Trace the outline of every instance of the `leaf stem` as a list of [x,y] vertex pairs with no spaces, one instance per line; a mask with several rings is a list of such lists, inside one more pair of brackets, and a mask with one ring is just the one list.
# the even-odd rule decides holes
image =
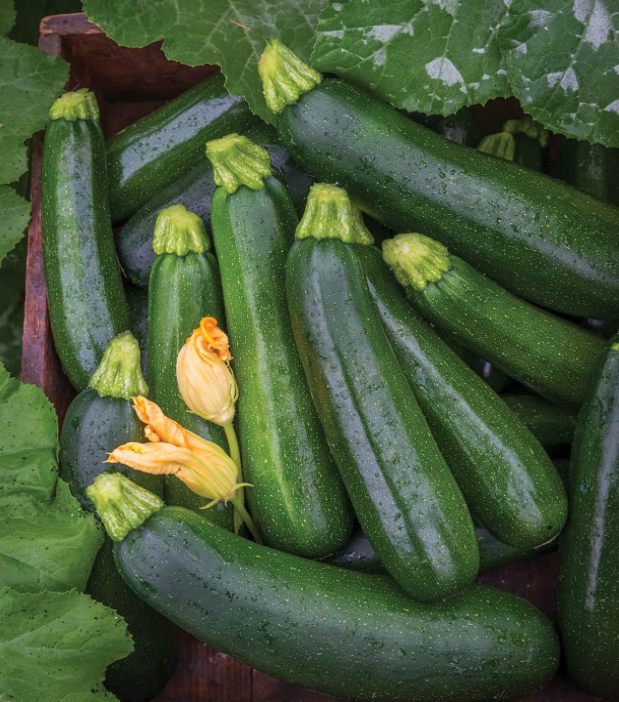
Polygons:
[[231,501],[235,509],[235,514],[238,512],[254,539],[257,544],[263,545],[263,541],[260,533],[252,518],[239,498],[237,490],[237,494]]

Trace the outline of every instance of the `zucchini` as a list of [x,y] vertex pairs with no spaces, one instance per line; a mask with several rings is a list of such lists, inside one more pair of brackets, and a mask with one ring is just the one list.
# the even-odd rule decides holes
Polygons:
[[575,683],[592,694],[610,698],[619,697],[619,639],[617,635],[619,614],[619,335],[615,335],[608,343],[592,382],[588,398],[579,415],[569,476],[571,509],[567,526],[559,544],[559,575],[557,595],[557,615],[568,674]]
[[[122,229],[117,241],[118,254],[123,270],[133,283],[139,286],[147,286],[150,269],[156,255],[152,247],[153,231],[157,215],[160,210],[175,204],[181,204],[202,218],[208,226],[210,222],[211,200],[215,187],[211,163],[204,157],[189,171],[156,194],[135,213]],[[294,164],[280,142],[276,132],[272,127],[261,123],[248,130],[247,136],[268,150],[273,164],[283,175],[296,209],[301,212],[312,179]]]
[[207,155],[213,164],[218,187],[213,195],[211,218],[213,238],[220,266],[228,330],[230,334],[234,373],[240,388],[238,404],[238,427],[245,480],[253,486],[248,492],[249,508],[269,546],[310,558],[324,555],[346,544],[352,527],[352,513],[346,492],[332,459],[312,401],[295,344],[286,302],[285,264],[298,220],[286,187],[272,173],[269,154],[247,138],[233,134],[207,144]]
[[[115,540],[114,553],[117,566],[130,587],[149,604],[202,641],[271,676],[328,694],[362,701],[407,702],[471,701],[518,699],[544,684],[556,669],[559,657],[558,641],[552,625],[535,607],[513,595],[484,585],[472,585],[462,595],[443,603],[430,605],[413,601],[390,578],[340,569],[258,545],[230,533],[181,508],[168,507],[121,476],[102,476],[90,490],[99,512]],[[120,520],[114,528],[107,519],[112,510],[122,515],[131,510],[133,518]]]
[[109,212],[103,134],[98,119],[99,112],[95,97],[90,91],[84,89],[66,93],[52,105],[43,153],[41,208],[43,235],[43,252],[50,318],[56,348],[65,372],[74,388],[79,392],[87,387],[89,379],[99,364],[107,346],[113,337],[129,328],[129,315],[116,258]]
[[397,232],[424,231],[512,292],[548,308],[577,316],[605,318],[619,317],[619,252],[617,248],[618,210],[547,176],[493,159],[440,137],[357,87],[336,79],[323,79],[278,42],[273,40],[258,63],[268,104],[279,115],[277,127],[285,147],[300,166],[319,179],[346,188],[353,202]]
[[619,149],[607,148],[599,144],[591,144],[587,142],[564,138],[562,141],[560,175],[561,179],[596,198],[619,206],[619,181],[617,177],[619,170]]
[[108,140],[106,147],[111,215],[114,222],[125,221],[154,196],[189,170],[203,157],[204,142],[222,136],[234,129],[244,130],[258,120],[242,98],[229,94],[224,86],[225,78],[221,73],[198,84],[154,112],[137,121]]
[[144,376],[147,377],[146,359],[147,339],[148,317],[148,294],[147,289],[136,286],[125,280],[124,285],[125,293],[129,309],[130,325],[131,331],[137,340],[141,351],[141,365]]
[[[94,506],[85,491],[102,472],[117,472],[127,476],[143,487],[162,496],[162,478],[135,471],[123,465],[105,463],[110,452],[118,446],[130,441],[143,441],[144,427],[131,407],[131,396],[146,395],[148,390],[141,373],[139,347],[132,335],[127,331],[111,341],[96,372],[92,376],[89,387],[78,394],[69,407],[60,433],[60,473],[84,509],[94,512]],[[179,639],[176,627],[148,606],[127,587],[114,566],[111,541],[107,538],[97,556],[87,586],[87,591],[92,597],[119,612],[125,619],[134,641],[134,651],[127,657],[108,666],[104,685],[123,702],[146,702],[156,696],[168,682],[177,664]]]
[[567,517],[567,501],[564,488],[550,460],[538,441],[492,389],[475,374],[409,304],[402,290],[390,273],[378,249],[368,246],[355,248],[366,275],[370,293],[387,336],[432,431],[433,436],[459,485],[473,517],[485,526],[491,534],[504,543],[519,548],[533,548],[555,537],[561,530]]
[[442,332],[488,360],[512,377],[553,402],[576,408],[582,403],[597,360],[605,345],[601,338],[566,320],[540,309],[513,295],[455,255],[449,253],[443,245],[421,234],[401,234],[383,243],[384,257],[406,289],[409,299],[426,318],[440,328]]
[[361,525],[391,575],[414,598],[427,601],[448,597],[470,583],[478,572],[479,558],[472,521],[461,493],[438,448],[383,329],[369,292],[357,251],[372,240],[358,213],[353,211],[345,191],[337,187],[320,184],[311,187],[307,206],[287,261],[287,291],[293,329],[310,389],[330,446]]
[[547,452],[556,452],[571,446],[576,425],[577,414],[564,407],[560,407],[537,396],[521,394],[504,394],[501,398],[538,440]]
[[[157,256],[151,269],[148,293],[148,332],[147,363],[151,400],[158,404],[166,415],[190,431],[227,449],[227,442],[223,428],[207,421],[189,411],[180,394],[176,374],[177,357],[186,340],[199,325],[202,317],[210,315],[223,323],[223,304],[218,266],[214,256],[208,251],[210,244],[203,223],[198,216],[188,211],[181,205],[174,205],[160,212],[156,223],[153,243]],[[165,476],[165,498],[167,503],[198,511],[200,515],[226,528],[233,528],[233,507],[220,502],[207,510],[200,509],[206,504],[204,498],[191,491],[185,484],[173,476]]]

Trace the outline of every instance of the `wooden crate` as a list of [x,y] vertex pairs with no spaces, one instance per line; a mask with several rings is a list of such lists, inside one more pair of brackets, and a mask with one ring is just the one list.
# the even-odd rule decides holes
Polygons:
[[[142,49],[121,48],[81,14],[49,16],[41,22],[40,48],[51,54],[63,57],[72,64],[68,88],[87,87],[96,93],[101,110],[101,119],[106,136],[110,136],[216,71],[218,67],[208,66],[192,68],[166,60],[158,42]],[[334,699],[275,680],[184,634],[179,668],[157,702],[327,702]],[[61,420],[74,394],[62,370],[53,346],[43,273],[40,207],[40,170],[42,139],[39,135],[34,141],[31,192],[33,215],[29,230],[22,381],[39,385],[54,404]],[[527,563],[515,565],[481,577],[481,581],[515,593],[534,603],[549,616],[553,615],[556,574],[556,554],[550,554]],[[582,693],[558,677],[544,690],[526,698],[526,702],[593,702],[602,700]],[[484,111],[484,132],[498,130],[507,112],[515,106],[507,102]]]

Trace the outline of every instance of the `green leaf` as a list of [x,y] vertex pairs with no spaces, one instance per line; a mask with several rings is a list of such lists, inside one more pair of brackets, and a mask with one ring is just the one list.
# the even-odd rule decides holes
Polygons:
[[112,610],[79,592],[27,594],[5,588],[0,591],[0,698],[22,702],[83,702],[101,699],[116,700],[114,696],[103,689],[103,679],[108,665],[132,652],[132,639],[126,632],[126,622]]
[[607,146],[619,146],[619,13],[616,0],[546,0],[541,10],[539,0],[513,0],[509,18],[500,31],[500,40],[510,81],[526,112],[552,131]]
[[4,258],[14,247],[22,237],[30,218],[30,213],[31,207],[30,203],[16,193],[14,189],[7,185],[0,185],[0,218],[2,222],[2,227],[0,230],[0,264]]
[[13,0],[0,0],[0,37],[6,37],[9,33],[14,25],[16,17],[16,13]]
[[40,389],[32,385],[23,384],[11,378],[4,367],[0,362],[0,505],[5,505],[17,495],[34,499],[40,502],[49,502],[53,495],[57,479],[57,469],[56,458],[58,442],[57,437],[57,418],[53,407]]
[[15,302],[6,306],[0,313],[0,359],[11,374],[16,375],[20,373],[22,350],[22,335],[24,316],[24,307],[23,300],[20,296]]
[[60,500],[47,505],[31,501],[13,501],[0,510],[0,587],[11,587],[17,591],[34,593],[46,590],[64,592],[74,589],[81,591],[85,589],[94,561],[103,542],[103,534],[91,513],[82,512],[63,480],[59,480],[57,489],[60,493]]
[[0,129],[0,151],[3,155],[0,165],[0,183],[5,184],[14,182],[28,169],[27,156],[27,151],[24,136],[11,134],[8,129],[4,127]]
[[161,38],[165,39],[163,50],[168,58],[192,66],[208,63],[220,65],[227,79],[226,86],[231,93],[245,97],[251,109],[266,121],[273,122],[274,118],[266,106],[257,69],[257,62],[270,37],[280,38],[304,60],[308,60],[315,40],[315,27],[318,13],[327,0],[297,0],[284,4],[270,0],[84,0],[84,7],[91,21],[97,24],[119,44],[129,46],[143,46]]
[[19,0],[16,7],[17,13],[15,25],[10,35],[12,39],[37,46],[39,36],[39,26],[42,18],[50,15],[80,12],[83,8],[80,0]]
[[507,16],[509,3],[503,0],[480,0],[473,2],[462,0],[401,0],[394,2],[379,0],[351,1],[331,3],[319,15],[317,40],[313,55],[313,65],[323,72],[334,73],[369,90],[399,108],[433,114],[449,115],[466,105],[485,103],[488,99],[509,94],[509,87],[502,64],[497,36],[499,28]]

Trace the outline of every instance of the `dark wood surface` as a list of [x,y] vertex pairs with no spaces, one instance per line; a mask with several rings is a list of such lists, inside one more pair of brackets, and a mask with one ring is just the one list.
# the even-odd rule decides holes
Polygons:
[[[41,24],[40,47],[48,53],[61,56],[72,63],[69,87],[89,87],[95,91],[100,102],[103,126],[108,137],[218,69],[210,66],[191,68],[166,60],[159,43],[140,49],[120,47],[81,14],[46,17]],[[277,681],[184,634],[179,668],[157,702],[326,702],[332,698]],[[22,380],[40,386],[54,404],[61,418],[74,394],[62,370],[53,346],[47,303],[42,261],[42,237],[40,217],[40,161],[42,140],[39,135],[34,142],[31,192],[33,215],[29,230]],[[514,565],[481,577],[480,581],[520,595],[553,617],[556,574],[556,553],[522,564]],[[525,702],[601,702],[601,698],[596,698],[581,692],[558,676],[544,690],[527,697]],[[490,127],[513,115],[504,112],[516,108],[513,102],[505,101],[492,108],[487,117]]]

